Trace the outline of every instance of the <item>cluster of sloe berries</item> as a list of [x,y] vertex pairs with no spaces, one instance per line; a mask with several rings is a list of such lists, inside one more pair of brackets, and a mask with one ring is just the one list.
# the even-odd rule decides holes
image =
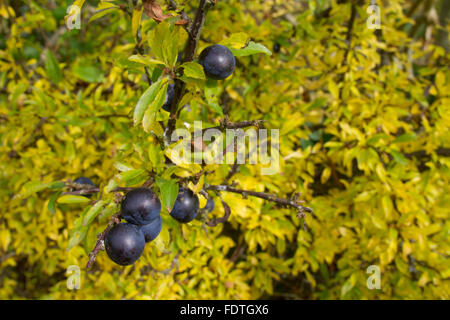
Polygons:
[[[221,80],[225,79],[231,75],[234,71],[236,62],[235,63],[235,58],[231,51],[225,46],[216,44],[217,45],[212,45],[204,49],[201,53],[199,57],[199,63],[203,66],[204,72],[207,77],[211,79],[217,80]],[[165,101],[162,107],[165,111],[170,112],[170,107],[172,103],[174,96],[175,92],[174,88],[174,84],[170,84],[168,87],[166,96]]]
[[[162,220],[160,215],[161,207],[161,203],[158,197],[151,189],[145,188],[137,188],[127,193],[121,204],[121,216],[126,222],[117,224],[110,229],[106,235],[104,243],[106,252],[111,260],[120,265],[124,266],[133,264],[142,254],[146,243],[150,242],[157,238],[161,231],[162,227]],[[199,199],[191,190],[184,188],[180,188],[176,201],[170,214],[173,218],[181,223],[188,223],[195,219],[199,210]],[[207,204],[204,209],[211,211],[214,209],[214,202],[209,198]]]
[[[161,203],[156,194],[148,188],[137,188],[127,193],[121,204],[121,216],[126,222],[117,224],[110,229],[106,235],[104,242],[107,255],[116,263],[123,266],[130,265],[137,261],[144,251],[145,244],[157,238],[162,228],[162,220],[160,215]],[[211,79],[220,80],[227,78],[235,71],[235,57],[227,47],[218,44],[204,48],[199,57],[199,62],[203,67],[206,76]],[[199,199],[190,189],[180,188],[178,195],[170,214],[173,218],[181,223],[188,223],[195,219],[199,210]],[[175,93],[174,83],[168,86],[164,103],[162,108],[169,112]],[[210,212],[215,208],[213,199],[208,199],[207,203],[203,210]],[[76,183],[93,185],[92,181],[87,178],[78,178]]]

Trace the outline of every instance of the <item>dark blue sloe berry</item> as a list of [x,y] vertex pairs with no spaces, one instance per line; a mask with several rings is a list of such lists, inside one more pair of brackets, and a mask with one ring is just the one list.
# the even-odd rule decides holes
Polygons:
[[199,63],[203,66],[205,74],[209,78],[217,80],[221,80],[226,78],[232,74],[235,68],[235,58],[231,51],[227,47],[220,45],[213,45],[204,49],[201,53],[199,57]]
[[78,178],[73,181],[74,183],[83,184],[87,184],[93,186],[94,186],[94,183],[91,181],[92,180],[86,177],[80,177]]
[[167,89],[167,91],[164,103],[162,107],[165,111],[170,112],[171,105],[174,98],[175,92],[175,86],[174,84],[170,84]]
[[145,238],[145,242],[150,242],[157,238],[161,231],[162,227],[162,219],[160,215],[159,217],[153,220],[153,221],[146,225],[141,226],[140,228],[143,233]]
[[194,194],[191,190],[184,188],[180,188],[178,195],[172,210],[170,214],[173,218],[182,223],[186,223],[194,220],[197,215],[199,207],[199,201],[198,196]]
[[138,225],[144,225],[149,223],[160,215],[161,207],[161,203],[157,196],[152,190],[145,188],[137,188],[127,193],[124,199],[121,204],[122,216],[127,222],[132,223]]
[[281,49],[281,45],[279,43],[275,43],[273,46],[273,50],[275,53],[279,53]]
[[124,266],[133,264],[143,253],[145,245],[145,240],[143,232],[135,225],[127,223],[120,223],[111,228],[105,236],[105,249],[107,254],[111,260],[120,265]]

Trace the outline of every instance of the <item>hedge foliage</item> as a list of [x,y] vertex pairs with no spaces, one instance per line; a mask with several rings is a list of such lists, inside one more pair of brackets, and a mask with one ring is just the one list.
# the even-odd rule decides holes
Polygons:
[[[183,102],[191,107],[180,112],[177,128],[200,120],[212,127],[227,115],[231,121],[263,119],[267,128],[280,129],[280,172],[275,175],[261,175],[259,165],[244,164],[231,180],[241,189],[265,192],[287,199],[297,192],[314,213],[305,215],[306,231],[296,211],[261,199],[230,193],[220,193],[231,209],[230,221],[204,231],[201,220],[180,226],[164,210],[162,234],[146,248],[144,254],[133,267],[119,267],[101,251],[92,269],[84,270],[90,253],[112,214],[119,212],[112,189],[140,185],[152,174],[162,179],[159,184],[182,181],[202,171],[199,165],[167,167],[156,136],[161,135],[160,121],[167,121],[168,113],[157,110],[152,121],[134,126],[133,116],[137,103],[149,86],[143,65],[147,65],[152,82],[168,85],[155,59],[171,66],[176,64],[174,55],[182,51],[188,34],[170,18],[158,24],[130,1],[82,1],[81,29],[68,31],[64,18],[72,1],[52,0],[0,1],[0,248],[0,299],[244,299],[271,298],[320,299],[449,299],[450,255],[450,160],[450,90],[449,53],[436,40],[436,33],[450,30],[446,24],[418,19],[440,10],[440,0],[414,10],[410,0],[379,1],[381,12],[381,29],[368,29],[368,1],[317,0],[313,1],[220,1],[209,10],[196,54],[209,45],[223,42],[238,51],[248,40],[258,45],[255,55],[236,54],[237,64],[232,77],[209,86],[195,64],[189,67],[191,78],[185,76],[188,90]],[[80,196],[61,198],[65,180],[89,176],[102,191],[90,200]],[[205,184],[220,184],[228,174],[231,165],[207,165],[202,179],[188,186],[197,191]],[[73,264],[81,268],[81,290],[68,290],[66,269]],[[370,290],[366,285],[369,265],[381,268],[381,289]],[[192,20],[199,1],[176,1]],[[212,192],[216,205],[211,217],[225,215],[218,196]],[[158,1],[165,13],[177,14],[166,6],[170,1]],[[143,49],[136,50],[138,28]],[[271,49],[279,43],[281,51]]]

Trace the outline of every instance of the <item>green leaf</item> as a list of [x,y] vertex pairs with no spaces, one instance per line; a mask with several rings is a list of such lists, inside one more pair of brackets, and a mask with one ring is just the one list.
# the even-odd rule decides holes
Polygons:
[[321,72],[323,71],[308,69],[303,69],[299,71],[299,75],[306,77],[310,77],[317,76],[323,73]]
[[210,101],[215,98],[216,99],[219,97],[220,93],[220,86],[219,88],[218,83],[216,80],[208,79],[208,80],[204,89],[205,97],[208,101]]
[[356,283],[356,274],[352,274],[352,275],[349,280],[347,280],[344,284],[341,289],[341,296],[343,297],[353,288]]
[[272,55],[272,53],[268,48],[261,44],[256,43],[252,41],[250,41],[248,45],[245,47],[241,49],[236,49],[231,47],[227,47],[230,49],[234,56],[238,57],[251,55],[259,53],[263,53],[268,55]]
[[175,180],[170,180],[158,179],[156,182],[159,187],[160,188],[162,205],[166,208],[168,212],[170,212],[174,204],[178,194],[179,188],[178,182]]
[[218,98],[220,95],[220,86],[219,88],[218,83],[216,80],[208,79],[204,88],[204,91],[205,97],[209,107],[211,107],[211,108],[222,116],[223,116],[223,111],[222,107],[218,104]]
[[155,98],[161,85],[161,81],[156,81],[158,82],[153,83],[143,94],[140,98],[135,108],[133,117],[135,126],[141,122],[143,118],[145,111],[150,104]]
[[112,202],[104,208],[99,216],[99,221],[103,221],[109,218],[114,214],[117,212],[117,205],[113,202]]
[[66,184],[65,183],[60,181],[56,181],[56,182],[51,183],[49,187],[51,189],[56,190],[54,189],[59,189],[64,188]]
[[163,61],[168,66],[175,66],[177,58],[178,50],[178,35],[176,30],[172,24],[167,19],[158,24],[155,29],[153,29],[148,38],[150,47],[154,56],[159,60]]
[[160,65],[164,65],[164,62],[163,62],[159,60],[153,59],[145,55],[133,55],[128,58],[130,61],[138,63],[149,66]]
[[109,13],[113,12],[114,10],[119,8],[118,6],[110,3],[105,2],[101,2],[97,8],[97,10],[93,16],[92,15],[88,22],[89,23],[90,23],[104,16]]
[[91,65],[81,65],[81,64],[72,67],[72,71],[75,76],[82,80],[86,82],[94,83],[103,81],[104,77],[104,76],[99,68],[95,66]]
[[160,145],[151,144],[148,148],[148,155],[151,162],[154,168],[158,168],[159,167],[163,164],[164,156],[162,151],[159,146]]
[[373,145],[374,145],[380,140],[386,139],[385,140],[389,139],[389,136],[383,133],[379,133],[372,136],[366,141],[366,144]]
[[122,171],[126,171],[133,170],[134,168],[130,166],[119,161],[116,161],[114,164],[114,166],[117,170]]
[[[21,94],[23,94],[28,88],[28,84],[24,83],[20,83],[16,85],[10,99],[13,109],[16,109],[17,107],[18,100]],[[5,72],[4,74],[6,74]]]
[[95,218],[102,210],[105,204],[105,201],[103,200],[99,200],[96,204],[91,207],[84,217],[83,222],[83,226],[89,226],[91,223]]
[[45,62],[45,67],[47,74],[52,82],[56,84],[57,83],[59,83],[62,79],[62,73],[60,68],[59,67],[58,62],[52,51],[48,50],[47,51],[47,56]]
[[185,76],[190,78],[201,79],[203,80],[206,79],[203,68],[201,65],[195,62],[188,62],[181,65],[181,67],[183,67]]
[[28,182],[23,186],[24,192],[22,193],[24,197],[27,197],[33,194],[45,189],[49,187],[53,184],[53,182],[43,183],[39,181],[30,181],[32,182]]
[[83,227],[78,230],[75,230],[70,238],[67,250],[68,251],[81,242],[85,237],[87,233],[88,227]]
[[326,98],[317,98],[312,102],[308,104],[304,107],[304,110],[307,111],[311,110],[325,106],[328,101],[328,99]]
[[138,72],[139,70],[139,74],[141,72],[140,69],[142,68],[142,64],[131,61],[130,61],[128,56],[119,56],[112,59],[111,62],[116,66],[123,69],[128,69],[129,71]]
[[64,195],[59,198],[58,197],[57,203],[64,204],[87,203],[86,202],[92,201],[88,198],[83,196],[75,195]]
[[186,83],[186,84],[190,84],[195,86],[198,88],[204,88],[206,81],[203,79],[198,79],[185,76],[187,75],[183,75],[177,78],[179,79]]
[[108,183],[105,188],[105,192],[109,193],[110,192],[118,186],[117,180],[116,182],[114,179],[110,179]]
[[218,43],[224,46],[231,47],[235,49],[240,49],[246,45],[249,39],[249,37],[246,33],[241,32],[232,34],[227,38]]
[[[170,235],[169,230],[171,230],[172,229],[170,225],[171,222],[172,224],[175,220],[168,216],[164,216],[163,218],[162,216],[163,222],[163,226],[159,235],[156,239],[160,239],[161,246],[160,244],[159,248],[157,244],[158,249],[163,253],[170,253],[170,251],[166,249],[166,248],[170,246]],[[178,224],[175,225],[178,226]],[[173,228],[174,229],[177,227]]]
[[132,16],[132,31],[133,37],[137,38],[137,32],[139,28],[141,21],[143,10],[143,5],[140,9],[136,8],[134,8]]
[[49,211],[53,214],[57,213],[56,212],[56,201],[59,196],[63,192],[59,191],[55,193],[49,198],[48,207],[47,205]]
[[210,103],[207,105],[210,107],[221,116],[223,117],[224,116],[223,109],[218,103],[214,102]]
[[167,81],[163,81],[162,85],[159,89],[157,94],[155,98],[147,109],[144,114],[143,121],[143,127],[144,131],[149,132],[150,132],[152,126],[156,120],[156,115],[157,113],[164,103],[166,96],[168,84]]
[[119,174],[119,179],[123,182],[127,183],[129,185],[135,184],[135,181],[141,181],[145,179],[146,179],[146,171],[143,169],[133,169],[135,170],[130,170]]
[[417,140],[417,137],[415,133],[413,132],[409,132],[411,133],[406,133],[402,135],[401,135],[394,140],[393,143],[402,143],[409,142]]

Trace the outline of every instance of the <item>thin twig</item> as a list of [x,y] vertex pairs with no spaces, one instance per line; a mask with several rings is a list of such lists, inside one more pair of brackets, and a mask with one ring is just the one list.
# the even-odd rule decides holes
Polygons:
[[230,192],[240,194],[245,197],[250,196],[261,198],[278,204],[284,206],[289,206],[297,209],[300,217],[304,217],[304,212],[313,213],[312,209],[301,205],[296,201],[288,199],[283,199],[271,194],[260,192],[250,191],[238,189],[231,186],[225,185],[210,185],[206,186],[207,190]]
[[238,159],[236,158],[234,163],[227,175],[222,184],[228,184],[229,180],[238,172],[240,165],[238,162]]
[[100,189],[98,188],[85,188],[87,189],[83,189],[74,191],[65,192],[61,195],[83,195],[92,194],[100,192]]
[[[80,195],[91,194],[100,192],[100,189],[96,187],[91,187],[93,188],[87,188],[74,191],[64,192],[63,195]],[[113,192],[128,192],[134,189],[136,189],[136,187],[117,187],[110,191]]]

